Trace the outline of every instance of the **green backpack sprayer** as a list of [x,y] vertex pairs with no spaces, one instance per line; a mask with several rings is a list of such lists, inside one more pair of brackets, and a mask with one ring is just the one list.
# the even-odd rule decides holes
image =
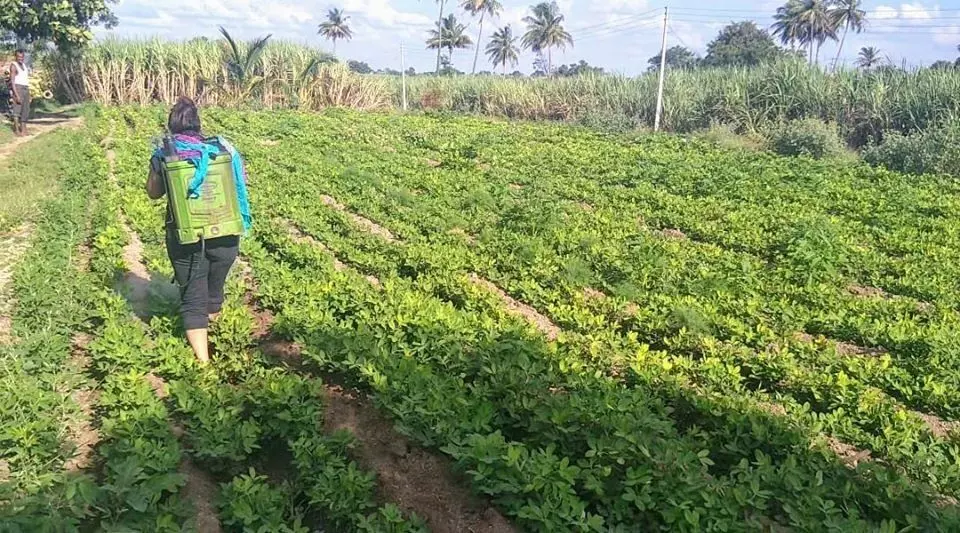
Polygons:
[[162,145],[156,148],[155,155],[159,158],[162,175],[165,182],[173,224],[180,244],[192,244],[214,238],[243,235],[252,225],[245,183],[245,170],[239,153],[222,137],[203,139],[184,136],[162,138]]

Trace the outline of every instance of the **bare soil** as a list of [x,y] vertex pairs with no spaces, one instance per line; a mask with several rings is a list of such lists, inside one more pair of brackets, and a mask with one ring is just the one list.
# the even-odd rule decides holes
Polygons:
[[136,314],[141,317],[145,316],[148,311],[148,306],[150,279],[150,275],[142,261],[143,253],[143,245],[138,235],[124,223],[123,226],[129,241],[123,251],[123,259],[127,271],[124,275],[123,282],[129,300]]
[[169,394],[165,381],[159,376],[153,373],[149,373],[144,377],[153,390],[156,397],[162,400],[167,398]]
[[406,511],[415,513],[426,521],[431,531],[438,533],[484,532],[505,533],[516,531],[504,517],[487,503],[473,497],[469,490],[452,473],[452,466],[447,459],[432,454],[413,445],[395,430],[392,423],[357,395],[338,387],[326,387],[325,431],[347,430],[357,438],[356,460],[365,468],[377,473],[378,491],[384,500],[393,502]]
[[323,204],[333,209],[345,214],[358,226],[365,231],[378,236],[390,242],[394,242],[398,240],[389,230],[366,218],[351,212],[342,204],[335,199],[327,195],[321,195],[320,199]]
[[33,228],[28,224],[22,224],[13,231],[0,235],[0,344],[9,343],[13,341],[11,328],[12,324],[12,315],[16,304],[12,292],[12,283],[13,275],[17,265],[28,249]]
[[182,496],[193,505],[195,513],[194,518],[197,533],[218,533],[222,532],[214,498],[219,492],[217,485],[209,475],[198,467],[188,458],[184,458],[179,465],[178,472],[185,476],[186,484],[182,491]]
[[781,405],[776,403],[768,402],[758,402],[758,407],[764,411],[774,416],[782,417],[787,415],[786,409]]
[[[221,533],[222,529],[219,521],[215,499],[219,491],[216,483],[208,473],[196,466],[190,458],[184,455],[178,467],[178,473],[184,476],[186,482],[181,493],[182,497],[192,505],[194,512],[193,520],[197,533]],[[165,381],[160,376],[150,373],[144,377],[153,390],[157,398],[162,400],[168,397],[168,390]],[[182,426],[170,423],[170,432],[178,438],[182,438],[185,432]]]
[[870,450],[860,450],[851,445],[842,442],[830,436],[827,440],[829,447],[845,465],[851,468],[856,468],[862,462],[868,462],[872,461]]
[[590,287],[583,288],[583,294],[586,299],[591,300],[599,300],[601,301],[607,298],[606,294],[598,290],[594,289]]
[[64,467],[67,472],[74,472],[84,470],[90,467],[93,463],[95,447],[100,441],[100,435],[97,429],[93,427],[92,422],[95,416],[94,406],[98,403],[99,396],[98,392],[87,389],[75,390],[71,395],[72,400],[79,406],[82,416],[76,419],[67,421],[68,438],[74,447],[74,455],[65,463]]
[[846,356],[878,357],[888,353],[887,351],[881,348],[872,347],[865,347],[845,342],[836,342],[836,349],[838,354]]
[[469,279],[472,283],[494,294],[502,300],[508,312],[524,318],[532,324],[547,337],[548,340],[554,340],[558,338],[561,331],[559,327],[554,324],[546,317],[530,306],[517,301],[495,284],[475,274],[470,274]]
[[303,348],[299,344],[272,336],[269,336],[259,342],[258,346],[262,353],[269,357],[280,361],[291,368],[298,369],[303,366]]
[[448,231],[448,234],[457,236],[465,240],[468,244],[473,245],[477,244],[477,239],[472,235],[468,233],[462,228],[456,227]]
[[[144,319],[148,313],[148,303],[150,280],[150,275],[142,261],[144,248],[138,234],[128,226],[122,213],[118,213],[123,228],[128,238],[128,244],[124,247],[122,256],[126,270],[121,285],[123,290],[120,291],[128,300],[136,315]],[[115,166],[116,154],[114,150],[110,149],[106,152],[106,158],[108,162],[109,174],[108,178],[112,183],[116,184]],[[104,143],[108,145],[112,144],[111,140],[105,139]]]
[[[305,233],[293,224],[288,222],[286,225],[289,233],[294,240],[301,243],[305,243],[316,247],[332,258],[333,264],[335,271],[342,272],[348,270],[350,267],[341,261],[325,244],[314,237]],[[372,275],[364,275],[365,279],[372,285],[378,288],[382,286],[380,280]]]
[[[74,454],[65,464],[65,471],[72,472],[88,469],[92,464],[96,445],[100,442],[100,433],[93,425],[96,414],[94,406],[98,403],[99,395],[97,391],[84,388],[71,392],[71,399],[79,406],[82,416],[76,419],[67,421],[68,438],[74,447]],[[71,337],[71,352],[68,365],[76,374],[82,374],[88,369],[90,358],[87,348],[94,338],[86,333],[78,332]]]
[[678,229],[663,229],[656,232],[658,234],[663,237],[669,239],[678,240],[682,240],[687,239],[686,234]]
[[854,285],[847,287],[847,291],[856,296],[866,298],[883,298],[887,297],[886,292],[879,288],[873,287]]
[[915,411],[911,411],[911,413],[922,419],[927,424],[928,428],[933,435],[939,438],[947,438],[960,427],[960,422],[954,421],[946,421],[935,415]]
[[12,154],[22,145],[29,142],[39,136],[62,127],[74,128],[80,126],[83,122],[82,118],[79,117],[75,118],[41,118],[32,120],[27,123],[27,131],[28,135],[23,137],[17,137],[0,147],[0,159],[6,158]]

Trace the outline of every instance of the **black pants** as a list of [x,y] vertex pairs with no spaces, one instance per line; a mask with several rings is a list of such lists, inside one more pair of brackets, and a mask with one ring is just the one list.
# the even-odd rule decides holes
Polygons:
[[180,287],[181,300],[180,313],[186,330],[203,329],[208,328],[208,315],[220,312],[224,299],[224,288],[227,276],[238,255],[239,237],[224,237],[206,240],[203,246],[199,243],[187,245],[180,244],[175,236],[168,233],[166,239],[167,252],[173,266],[176,280]]

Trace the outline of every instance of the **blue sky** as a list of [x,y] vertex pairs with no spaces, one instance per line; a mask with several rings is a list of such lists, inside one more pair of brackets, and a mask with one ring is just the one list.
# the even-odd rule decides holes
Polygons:
[[[317,34],[317,27],[330,7],[342,7],[350,17],[355,36],[351,42],[338,44],[338,56],[365,61],[375,68],[399,68],[401,42],[407,51],[406,64],[420,71],[432,70],[436,54],[424,49],[425,34],[437,17],[437,3],[433,0],[219,0],[121,0],[114,8],[121,24],[112,31],[99,30],[98,39],[113,35],[151,37],[186,38],[198,35],[216,36],[219,24],[245,39],[272,33],[275,37],[330,48]],[[574,62],[582,59],[613,72],[635,74],[646,69],[646,60],[659,51],[664,3],[653,0],[559,0],[575,42],[574,47],[555,55],[554,64]],[[894,63],[927,64],[938,59],[955,59],[960,41],[960,0],[897,2],[865,0],[869,24],[864,34],[849,36],[840,59],[851,64],[861,46],[876,46]],[[751,19],[768,28],[775,8],[783,2],[733,0],[725,2],[678,0],[666,3],[671,10],[667,46],[682,44],[703,55],[707,43],[729,21]],[[506,9],[499,19],[484,25],[484,43],[495,26],[512,25],[517,34],[523,31],[522,19],[534,0],[501,0]],[[476,41],[477,24],[458,8],[459,0],[448,0],[446,5],[471,26],[468,30]],[[456,51],[453,64],[462,70],[469,70],[474,51]],[[822,60],[831,61],[837,51],[836,44],[828,43],[821,52]],[[523,53],[518,69],[528,72],[532,69],[533,54]],[[481,54],[481,70],[491,68]]]

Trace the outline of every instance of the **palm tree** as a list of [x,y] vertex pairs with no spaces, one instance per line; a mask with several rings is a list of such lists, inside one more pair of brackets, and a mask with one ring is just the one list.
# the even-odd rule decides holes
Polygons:
[[790,46],[795,51],[797,43],[803,41],[803,31],[799,19],[799,14],[802,10],[804,4],[803,0],[789,0],[786,4],[778,8],[774,16],[775,22],[772,27],[774,36],[778,37],[782,44]]
[[[480,14],[478,38],[477,43],[482,43],[483,25],[485,16],[496,17],[502,12],[503,6],[499,0],[462,0],[462,7],[473,16]],[[472,70],[472,74],[476,74],[477,63],[481,47],[477,46]]]
[[862,32],[866,21],[866,12],[862,8],[862,0],[835,0],[835,7],[830,11],[836,27],[842,26],[844,29],[833,65],[833,70],[836,70],[848,31],[852,29],[858,34]]
[[459,22],[454,14],[450,14],[439,22],[436,29],[430,30],[430,36],[427,42],[427,48],[440,50],[444,48],[448,49],[449,53],[448,57],[452,64],[452,54],[454,49],[462,49],[469,48],[473,43],[471,39],[465,32],[467,26]]
[[219,27],[220,31],[225,40],[225,60],[228,77],[228,85],[225,89],[237,103],[247,99],[259,85],[263,83],[264,77],[256,72],[261,55],[266,47],[271,35],[253,40],[242,47],[236,42],[224,27]]
[[552,71],[552,48],[564,49],[568,44],[573,46],[573,39],[571,35],[563,26],[564,16],[560,14],[558,4],[554,1],[549,3],[545,2],[536,5],[531,8],[531,15],[523,19],[527,26],[527,30],[521,40],[523,46],[538,54],[547,52],[547,70]]
[[353,34],[351,29],[348,24],[350,17],[344,15],[343,10],[336,8],[328,10],[327,20],[320,24],[318,33],[327,39],[333,42],[334,55],[336,55],[337,40],[348,40],[352,39]]
[[[801,43],[809,46],[809,59],[811,63],[818,64],[820,48],[827,39],[837,39],[837,31],[838,27],[835,20],[830,11],[832,0],[804,0],[796,15],[800,30]],[[814,46],[816,50],[816,57],[814,53]]]
[[871,46],[861,48],[855,64],[859,68],[866,70],[870,70],[881,63],[881,51],[875,47]]
[[515,66],[519,60],[519,50],[516,44],[517,38],[513,33],[512,28],[508,25],[495,32],[486,48],[486,53],[494,67],[501,65],[505,75],[508,62],[511,66]]

